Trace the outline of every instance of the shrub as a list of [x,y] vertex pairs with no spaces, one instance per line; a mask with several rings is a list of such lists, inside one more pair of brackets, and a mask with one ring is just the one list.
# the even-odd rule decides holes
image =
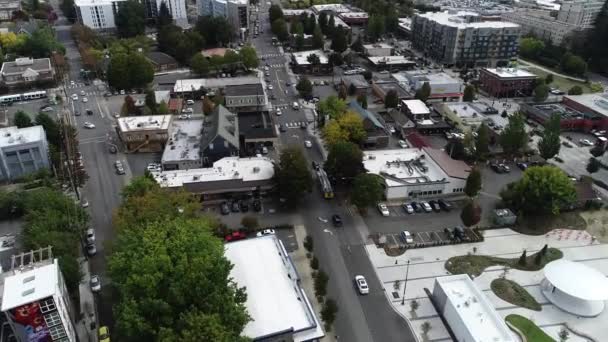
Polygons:
[[310,266],[313,270],[317,270],[319,267],[319,262],[317,258],[315,257],[313,257],[310,262]]
[[313,250],[313,240],[311,236],[306,236],[303,243],[304,248],[309,252],[312,252]]

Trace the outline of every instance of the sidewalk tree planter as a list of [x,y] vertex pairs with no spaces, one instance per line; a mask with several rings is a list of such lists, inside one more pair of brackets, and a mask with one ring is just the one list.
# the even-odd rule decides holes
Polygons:
[[548,335],[540,328],[530,320],[522,316],[514,314],[510,314],[504,319],[515,327],[525,336],[527,341],[534,342],[557,342]]
[[514,281],[502,278],[496,278],[491,283],[491,290],[501,299],[509,303],[535,311],[541,311],[541,306],[532,295],[531,295],[521,286]]

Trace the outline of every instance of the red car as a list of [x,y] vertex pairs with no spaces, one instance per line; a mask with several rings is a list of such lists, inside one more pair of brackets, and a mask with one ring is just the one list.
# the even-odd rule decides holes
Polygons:
[[226,236],[225,237],[225,241],[228,242],[235,241],[248,238],[246,237],[248,236],[244,233],[239,231],[235,231],[230,234]]

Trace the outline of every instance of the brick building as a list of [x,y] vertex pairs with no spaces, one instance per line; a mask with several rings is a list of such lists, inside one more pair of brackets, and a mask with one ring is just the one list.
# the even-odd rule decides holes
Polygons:
[[509,68],[486,68],[481,70],[480,76],[481,88],[490,95],[498,98],[530,96],[534,88],[535,82],[538,76],[524,70]]

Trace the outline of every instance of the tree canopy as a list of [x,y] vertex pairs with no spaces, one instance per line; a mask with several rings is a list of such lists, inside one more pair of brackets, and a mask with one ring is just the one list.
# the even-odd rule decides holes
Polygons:
[[542,138],[538,144],[538,149],[541,157],[547,160],[552,158],[558,154],[561,146],[560,137],[560,133],[561,129],[560,124],[561,118],[559,114],[553,114],[550,118],[546,123]]
[[549,91],[549,87],[545,84],[544,83],[536,86],[533,92],[534,96],[534,101],[537,102],[541,102],[545,101],[548,97]]
[[429,97],[430,97],[431,93],[431,88],[429,82],[424,82],[421,88],[418,89],[415,93],[415,98],[420,100],[424,102],[426,102]]
[[19,128],[22,128],[29,127],[33,126],[33,122],[28,114],[21,110],[20,110],[15,113],[13,121],[13,124]]
[[477,130],[477,136],[475,139],[475,151],[477,159],[481,160],[485,160],[485,159],[489,153],[490,137],[490,131],[488,127],[485,123],[482,123]]
[[341,27],[337,27],[333,30],[332,37],[331,49],[338,52],[343,52],[348,48],[347,35],[346,31]]
[[481,189],[482,183],[482,179],[480,171],[476,168],[473,168],[467,178],[465,186],[464,191],[467,196],[472,198],[477,196]]
[[348,141],[357,144],[361,144],[365,139],[367,134],[364,128],[362,119],[359,115],[353,112],[347,112],[336,119],[326,124],[323,130],[323,136],[327,145],[330,146],[342,141]]
[[302,97],[306,98],[311,96],[313,91],[313,87],[311,81],[306,77],[301,77],[296,86],[296,89]]
[[290,146],[281,151],[279,163],[275,165],[275,174],[274,178],[280,197],[285,200],[286,205],[291,206],[297,204],[304,194],[312,190],[312,177],[306,160],[300,147]]
[[325,161],[324,168],[333,178],[339,181],[351,182],[354,177],[364,171],[362,159],[363,159],[363,153],[357,145],[347,141],[339,141],[330,146],[327,160]]
[[281,8],[278,4],[272,4],[269,9],[269,19],[271,23],[278,19],[281,19],[285,17]]
[[604,2],[603,6],[595,20],[593,29],[591,29],[585,44],[585,54],[589,61],[591,68],[596,71],[600,72],[604,74],[608,74],[608,44],[606,44],[606,37],[608,37],[608,3]]
[[144,88],[154,79],[154,71],[151,63],[140,53],[134,52],[132,53],[121,53],[113,55],[110,60],[107,73],[108,83],[115,89],[125,89]]
[[583,94],[583,90],[582,87],[578,86],[572,86],[568,91],[568,95],[579,95]]
[[351,202],[359,208],[359,210],[366,210],[367,207],[375,205],[380,201],[381,201],[384,195],[382,178],[374,174],[362,173],[355,177],[353,184],[351,195]]
[[240,57],[244,66],[248,69],[250,69],[257,68],[259,64],[259,60],[255,48],[250,45],[245,45],[247,46],[242,47],[240,51],[239,52]]
[[576,200],[576,193],[573,183],[565,173],[557,167],[551,166],[535,166],[527,169],[520,180],[514,183],[510,183],[501,193],[502,200],[517,212],[521,211],[525,213],[533,215],[544,214],[557,214],[563,209],[571,205]]
[[225,46],[232,41],[234,34],[234,29],[228,21],[227,18],[220,16],[201,16],[196,23],[196,30],[203,38],[207,47],[212,47]]
[[285,42],[289,39],[289,34],[286,21],[282,18],[280,18],[272,22],[271,27],[272,32],[276,35],[278,40]]
[[346,112],[347,106],[346,102],[334,95],[330,95],[318,103],[318,109],[319,113],[323,115],[327,115],[331,118],[337,118],[341,115]]
[[474,100],[475,96],[475,87],[472,85],[467,85],[464,90],[463,99],[464,102],[471,102]]
[[387,92],[385,97],[384,100],[384,104],[386,108],[395,108],[398,106],[399,100],[397,92],[392,89]]
[[523,114],[518,112],[508,117],[508,123],[503,130],[499,140],[504,152],[512,154],[516,154],[522,152],[526,148],[528,140],[528,135],[525,129],[525,120]]

